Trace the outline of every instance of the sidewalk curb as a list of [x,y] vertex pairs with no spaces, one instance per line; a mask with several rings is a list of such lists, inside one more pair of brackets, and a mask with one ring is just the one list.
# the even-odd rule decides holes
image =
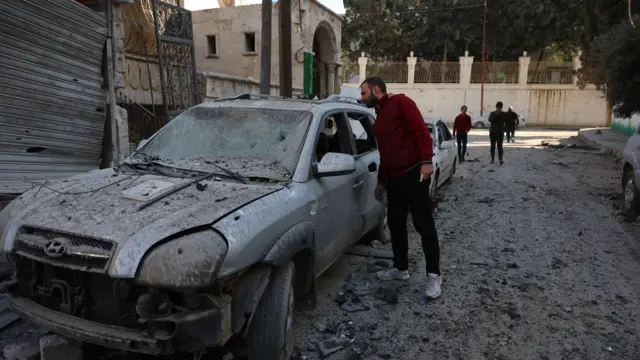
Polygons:
[[602,152],[611,154],[618,158],[622,158],[623,150],[617,149],[613,147],[605,145],[602,143],[592,139],[585,135],[583,131],[578,131],[578,138],[586,144],[593,147],[601,150]]

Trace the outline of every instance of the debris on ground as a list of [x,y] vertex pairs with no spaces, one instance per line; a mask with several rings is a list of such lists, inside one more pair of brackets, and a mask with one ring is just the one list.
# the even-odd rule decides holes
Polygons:
[[377,240],[373,240],[371,243],[371,247],[373,247],[375,249],[383,249],[385,246],[381,241]]
[[379,249],[361,245],[356,245],[346,252],[349,254],[367,257],[381,258],[388,259],[393,259],[393,253],[391,250]]
[[336,326],[334,331],[326,331],[322,333],[318,339],[314,339],[310,341],[315,346],[321,357],[324,358],[347,347],[355,342],[355,329],[351,321],[341,323]]

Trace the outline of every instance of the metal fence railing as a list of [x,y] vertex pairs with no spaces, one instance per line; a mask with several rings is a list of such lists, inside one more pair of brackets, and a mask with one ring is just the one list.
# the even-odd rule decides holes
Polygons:
[[415,72],[415,76],[414,83],[459,83],[460,79],[460,65],[456,62],[438,62],[424,61],[422,62],[417,62]]

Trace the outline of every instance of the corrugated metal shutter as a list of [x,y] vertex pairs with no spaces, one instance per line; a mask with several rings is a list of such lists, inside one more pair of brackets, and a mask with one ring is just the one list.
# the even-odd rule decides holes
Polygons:
[[33,182],[70,176],[97,168],[100,162],[106,112],[106,96],[103,88],[103,49],[107,34],[107,24],[106,17],[72,0],[0,0],[0,193],[20,193],[33,186]]

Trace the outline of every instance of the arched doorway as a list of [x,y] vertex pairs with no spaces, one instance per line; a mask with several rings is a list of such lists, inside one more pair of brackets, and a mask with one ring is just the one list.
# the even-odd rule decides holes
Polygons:
[[313,78],[312,93],[320,98],[326,98],[327,96],[336,92],[336,78],[337,46],[336,37],[331,25],[325,22],[321,22],[316,28],[313,38],[312,50],[314,54],[313,63]]

